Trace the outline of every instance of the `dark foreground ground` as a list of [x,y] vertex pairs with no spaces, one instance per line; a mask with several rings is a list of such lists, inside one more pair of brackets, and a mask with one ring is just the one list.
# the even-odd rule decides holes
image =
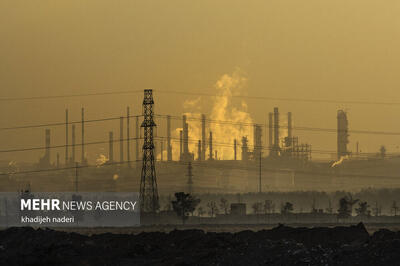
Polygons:
[[314,228],[294,228],[281,225],[270,230],[252,231],[243,231],[235,233],[219,232],[205,232],[201,230],[175,230],[168,233],[162,232],[145,232],[133,235],[104,233],[90,236],[69,232],[27,228],[12,228],[0,231],[0,265],[247,265],[400,265],[400,232],[394,232],[387,230],[379,230],[370,235],[362,224],[354,226],[328,228],[324,227]]

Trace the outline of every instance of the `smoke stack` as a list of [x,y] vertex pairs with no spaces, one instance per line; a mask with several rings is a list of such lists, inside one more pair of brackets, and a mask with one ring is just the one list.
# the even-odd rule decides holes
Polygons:
[[279,116],[278,108],[276,106],[274,109],[274,144],[275,152],[277,153],[279,149]]
[[243,136],[242,139],[242,161],[247,161],[248,159],[248,141],[246,136]]
[[85,150],[84,133],[84,108],[81,108],[81,162],[83,166],[85,163]]
[[262,142],[262,130],[261,125],[255,125],[254,132],[255,130],[254,143],[255,141],[254,152],[254,160],[255,160],[261,156]]
[[182,144],[183,138],[182,140],[183,135],[183,131],[181,129],[180,132],[180,160],[182,160],[182,152],[183,142]]
[[187,160],[189,157],[188,138],[188,123],[186,121],[186,115],[183,115],[183,154],[184,160]]
[[127,138],[126,142],[127,152],[127,157],[128,165],[130,168],[130,109],[128,105],[127,110]]
[[123,147],[123,117],[120,117],[120,161],[121,163],[124,161],[123,154],[124,156]]
[[69,160],[68,147],[68,138],[69,140],[68,131],[68,110],[67,108],[65,112],[66,118],[66,122],[65,126],[66,124],[65,130],[66,128],[66,138],[65,155],[65,165],[68,165]]
[[270,112],[269,115],[269,125],[268,123],[269,129],[269,143],[270,155],[273,154],[273,113]]
[[213,160],[213,150],[212,143],[213,145],[212,141],[213,143],[212,138],[212,133],[210,130],[209,141],[209,160]]
[[237,158],[237,142],[235,138],[234,140],[234,159],[236,162]]
[[163,142],[161,139],[161,147],[160,156],[160,160],[163,161],[163,154],[164,149],[163,145],[164,147]]
[[45,132],[45,162],[46,166],[50,166],[51,162],[50,164],[50,129],[46,129]]
[[202,158],[202,151],[201,144],[201,140],[198,140],[198,160],[200,161],[202,160],[201,156]]
[[136,135],[136,158],[134,159],[139,160],[139,146],[140,138],[139,140],[140,136],[139,123],[139,118],[137,115],[136,120],[136,133],[135,131]]
[[206,148],[206,118],[205,114],[202,114],[201,119],[201,123],[202,123],[201,127],[202,133],[202,147],[201,156],[201,160],[205,160]]
[[72,152],[71,163],[75,164],[74,163],[76,162],[75,151],[76,138],[75,131],[75,124],[72,124]]
[[344,156],[348,155],[347,147],[349,134],[348,133],[348,123],[347,116],[346,112],[342,110],[338,110],[337,115],[337,155],[338,159],[339,159]]
[[114,161],[113,156],[114,155],[113,146],[114,142],[113,137],[113,133],[111,130],[109,133],[109,162],[112,163]]
[[171,118],[168,114],[167,119],[167,159],[168,161],[172,161],[172,154],[171,137],[171,126],[170,122]]
[[288,127],[288,145],[291,146],[292,138],[292,113],[290,112],[288,112],[287,117],[288,121],[287,119]]

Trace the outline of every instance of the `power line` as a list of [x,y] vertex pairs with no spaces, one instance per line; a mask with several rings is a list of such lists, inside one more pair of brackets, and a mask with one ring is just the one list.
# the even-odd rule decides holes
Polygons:
[[[110,141],[108,140],[106,141],[100,141],[90,142],[75,144],[76,145],[71,144],[65,145],[67,144],[62,145],[48,146],[49,147],[44,146],[36,147],[24,148],[16,149],[0,150],[0,154],[1,153],[20,152],[38,150],[43,150],[48,148],[52,149],[70,147],[74,147],[72,146],[79,147],[85,145],[93,145],[109,143]],[[136,137],[135,138],[123,139],[122,138],[122,141],[133,140],[139,140],[144,138]],[[121,141],[120,139],[116,139],[111,142],[119,142]]]
[[25,174],[38,173],[45,172],[60,171],[73,169],[90,168],[94,168],[106,166],[118,165],[127,163],[138,162],[142,160],[130,160],[132,161],[115,162],[107,163],[99,165],[81,165],[68,167],[58,168],[53,168],[43,169],[33,170],[21,171],[5,173],[0,173],[0,175],[10,175]]
[[104,92],[96,93],[92,93],[72,94],[57,95],[43,96],[21,97],[12,97],[0,98],[0,101],[15,101],[34,100],[46,100],[53,99],[68,98],[79,97],[98,96],[115,95],[126,94],[139,93],[143,93],[143,90],[127,90],[125,91]]
[[[237,94],[232,96],[232,98],[241,98],[255,100],[261,100],[295,102],[319,103],[342,104],[372,105],[381,105],[396,106],[400,106],[400,102],[378,101],[360,101],[338,100],[321,99],[301,98],[277,97],[254,96]],[[0,101],[15,101],[38,100],[60,99],[65,98],[83,97],[96,96],[121,95],[128,94],[143,93],[143,90],[126,90],[122,91],[114,91],[94,93],[69,94],[59,95],[40,96],[24,97],[8,97],[0,98]],[[190,95],[194,96],[215,97],[225,97],[220,95],[208,93],[194,92],[190,92],[171,90],[154,90],[155,92],[163,94],[171,94]]]
[[[25,129],[32,128],[48,127],[55,126],[65,126],[66,123],[64,122],[58,122],[54,123],[41,124],[31,125],[27,125],[10,127],[6,127],[0,128],[0,131],[9,130]],[[84,120],[84,123],[91,123],[98,122],[115,120],[119,120],[120,119],[120,115],[119,117],[113,117],[96,119],[88,120]],[[67,123],[69,124],[81,124],[82,122],[82,120],[78,121],[73,121]],[[143,115],[133,115],[128,117],[134,117],[140,117]]]

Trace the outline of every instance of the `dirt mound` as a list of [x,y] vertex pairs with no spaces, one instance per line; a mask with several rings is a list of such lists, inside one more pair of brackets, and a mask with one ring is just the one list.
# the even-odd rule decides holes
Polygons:
[[159,232],[149,232],[133,235],[108,233],[89,236],[45,229],[19,228],[11,228],[0,232],[0,265],[161,265],[397,265],[400,258],[400,233],[386,230],[381,230],[370,237],[362,224],[356,226],[328,228],[294,228],[281,225],[271,230],[263,230],[258,232],[246,231],[235,233],[220,233],[210,232],[206,233],[201,230],[174,230],[169,233]]

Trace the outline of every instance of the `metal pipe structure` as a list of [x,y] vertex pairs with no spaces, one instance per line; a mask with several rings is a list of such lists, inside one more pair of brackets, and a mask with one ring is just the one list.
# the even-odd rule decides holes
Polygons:
[[213,160],[213,148],[212,144],[213,146],[212,139],[212,133],[210,130],[209,141],[209,160]]
[[73,165],[76,161],[75,152],[76,141],[75,128],[75,124],[72,124],[72,151],[71,162]]
[[269,129],[269,145],[270,155],[274,154],[273,153],[273,145],[274,147],[273,142],[273,113],[270,112],[269,115],[269,121],[268,125]]
[[123,117],[120,117],[120,162],[122,163],[124,160],[123,142]]
[[168,161],[172,161],[172,154],[171,137],[171,118],[169,114],[167,117],[167,159]]
[[202,140],[201,160],[203,160],[204,162],[206,155],[205,157],[206,151],[206,118],[205,114],[202,114],[201,118],[201,122],[202,138],[201,142]]
[[66,134],[66,138],[65,155],[65,165],[68,165],[69,164],[69,160],[68,145],[68,138],[69,140],[68,131],[68,109],[66,109],[65,114],[66,119],[65,126]]
[[81,108],[81,162],[83,166],[85,163],[85,150],[84,133],[84,108]]
[[274,110],[274,145],[275,153],[278,154],[280,145],[279,142],[279,112],[277,107],[275,107]]
[[130,109],[128,105],[127,110],[127,117],[126,115],[127,123],[127,137],[126,141],[127,155],[128,166],[130,167],[130,149]]

